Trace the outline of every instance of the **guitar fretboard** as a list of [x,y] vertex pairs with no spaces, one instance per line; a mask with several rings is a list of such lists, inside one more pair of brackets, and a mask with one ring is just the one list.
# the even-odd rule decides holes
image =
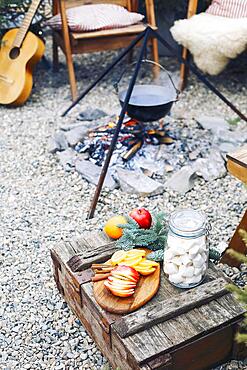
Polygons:
[[15,39],[13,43],[13,47],[17,47],[20,48],[22,44],[30,25],[37,9],[41,0],[33,0],[30,6],[28,11],[25,16],[24,20],[21,27],[20,26],[19,30],[16,35]]

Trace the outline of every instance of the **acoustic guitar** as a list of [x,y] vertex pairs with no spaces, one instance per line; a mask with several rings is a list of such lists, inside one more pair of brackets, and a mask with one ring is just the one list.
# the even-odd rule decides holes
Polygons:
[[27,100],[31,93],[33,83],[32,70],[36,63],[40,60],[44,53],[45,47],[43,41],[31,32],[27,32],[40,2],[40,0],[34,0],[25,16],[22,26],[20,28],[12,29],[6,33],[0,43],[0,104],[21,105]]

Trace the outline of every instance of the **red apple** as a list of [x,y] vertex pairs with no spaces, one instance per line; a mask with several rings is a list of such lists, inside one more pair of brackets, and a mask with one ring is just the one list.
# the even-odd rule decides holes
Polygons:
[[134,208],[129,214],[129,216],[135,220],[141,228],[148,229],[151,227],[152,221],[152,217],[150,213],[147,209],[143,208]]

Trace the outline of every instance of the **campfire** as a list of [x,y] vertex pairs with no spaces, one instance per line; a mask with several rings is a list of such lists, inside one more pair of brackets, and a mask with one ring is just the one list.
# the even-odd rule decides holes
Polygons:
[[[148,125],[133,119],[126,117],[124,121],[119,134],[116,148],[118,155],[125,163],[129,160],[142,148],[144,144],[160,145],[161,144],[172,144],[174,140],[164,129],[164,125],[162,120],[159,122],[158,127],[153,124]],[[88,153],[90,161],[100,166],[103,164],[113,136],[117,120],[116,121],[112,121],[105,125],[89,131],[88,137],[76,145],[75,150],[79,153]]]

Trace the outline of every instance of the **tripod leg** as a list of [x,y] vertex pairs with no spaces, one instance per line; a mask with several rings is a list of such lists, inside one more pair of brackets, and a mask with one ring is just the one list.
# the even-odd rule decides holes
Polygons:
[[102,170],[96,189],[90,208],[88,216],[88,220],[89,219],[93,218],[96,207],[103,185],[108,169],[112,155],[116,145],[119,134],[127,108],[138,74],[141,64],[146,48],[147,43],[150,33],[148,28],[145,33],[143,43],[135,69],[128,88],[123,106],[114,133],[107,155],[106,159],[103,166]]

